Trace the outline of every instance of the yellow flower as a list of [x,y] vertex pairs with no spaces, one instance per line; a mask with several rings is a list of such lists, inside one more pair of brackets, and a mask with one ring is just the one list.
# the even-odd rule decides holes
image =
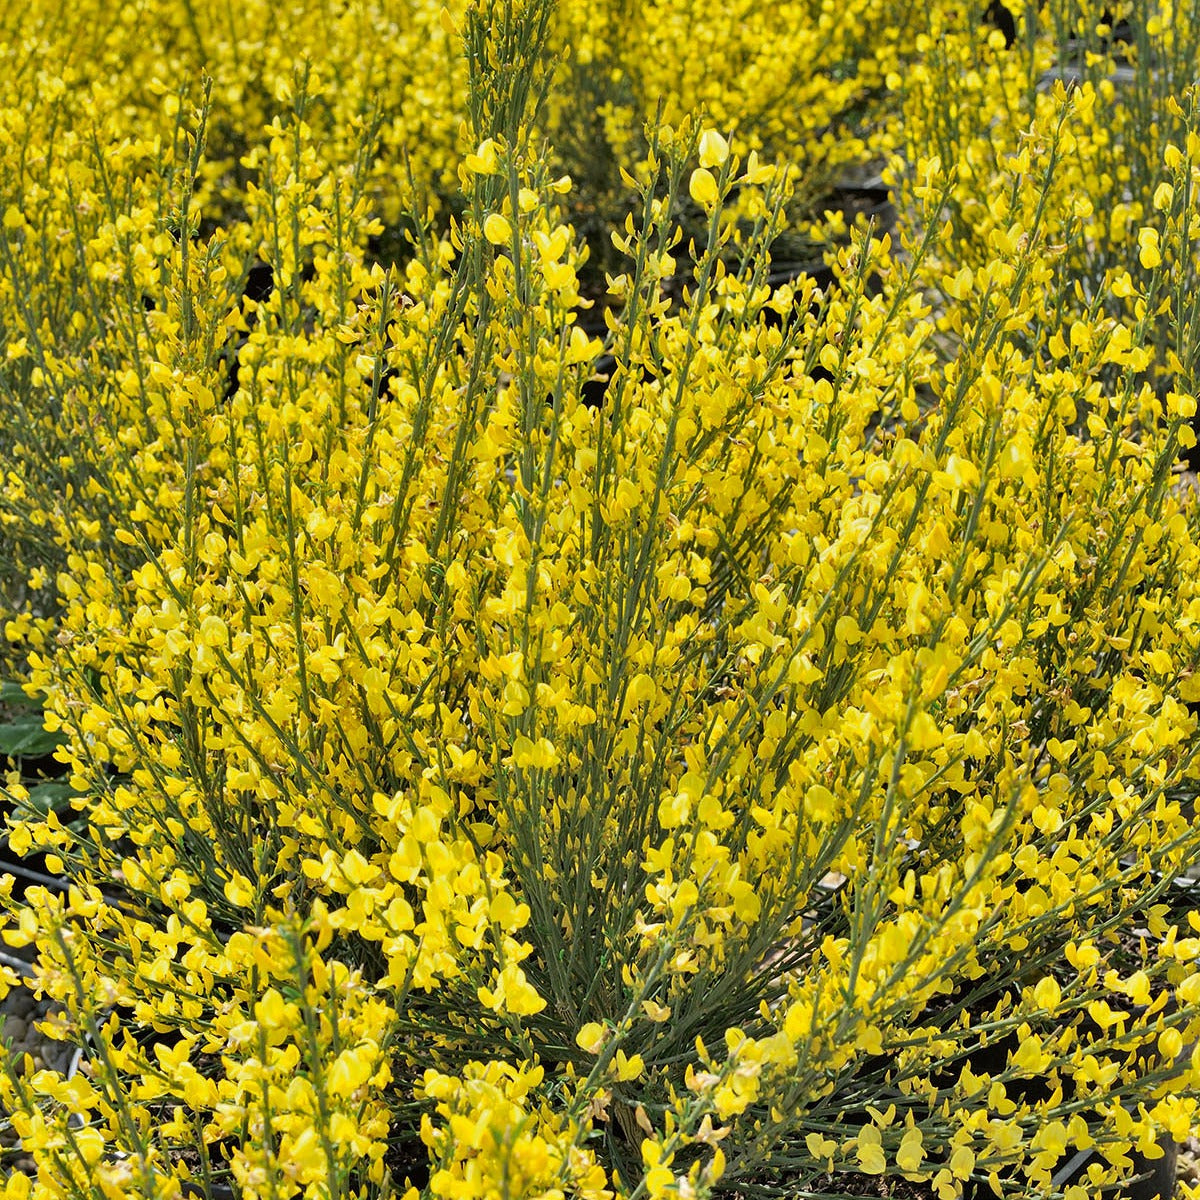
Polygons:
[[512,236],[512,228],[508,220],[499,213],[490,213],[484,221],[483,231],[485,238],[492,244],[497,246],[510,244]]
[[228,638],[228,633],[225,623],[218,617],[213,614],[204,618],[200,625],[199,636],[199,641],[201,645],[215,648],[226,645]]
[[618,1049],[615,1056],[616,1076],[617,1082],[627,1082],[639,1077],[645,1069],[645,1065],[641,1055],[637,1054],[627,1057],[623,1051]]
[[1042,978],[1034,988],[1034,999],[1042,1010],[1052,1013],[1057,1010],[1061,1002],[1061,988],[1055,979],[1048,975]]
[[719,202],[720,194],[716,180],[708,169],[701,167],[692,172],[689,182],[689,193],[694,201],[705,209],[711,209]]
[[881,1143],[881,1135],[878,1128],[868,1125],[861,1130],[856,1139],[856,1154],[862,1173],[869,1175],[882,1175],[887,1170],[887,1162]]
[[477,175],[492,175],[497,173],[499,166],[497,150],[495,143],[492,138],[487,138],[479,144],[475,151],[466,155],[464,161],[467,170]]
[[1142,227],[1138,233],[1139,261],[1144,268],[1151,270],[1157,267],[1161,262],[1160,244],[1158,231],[1151,227]]
[[343,1098],[350,1096],[365,1084],[373,1073],[378,1053],[377,1047],[368,1043],[342,1051],[328,1068],[327,1087],[333,1096]]
[[701,135],[699,143],[699,160],[702,168],[721,167],[729,157],[729,146],[727,141],[717,130],[707,129]]
[[918,1170],[924,1158],[923,1137],[922,1131],[916,1127],[907,1128],[902,1138],[896,1156],[897,1166],[904,1172],[914,1172]]
[[577,1045],[586,1052],[590,1054],[598,1054],[607,1036],[604,1026],[596,1022],[589,1022],[582,1026],[578,1032],[575,1039]]

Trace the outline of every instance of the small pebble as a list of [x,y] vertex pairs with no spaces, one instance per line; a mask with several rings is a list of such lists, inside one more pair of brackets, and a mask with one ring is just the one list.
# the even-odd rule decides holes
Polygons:
[[14,1015],[27,1018],[36,1011],[38,1003],[32,992],[26,989],[22,989],[12,993],[1,1008],[10,1012]]
[[71,1061],[74,1051],[74,1047],[68,1044],[60,1043],[48,1043],[43,1048],[43,1055],[50,1068],[61,1073],[65,1073]]

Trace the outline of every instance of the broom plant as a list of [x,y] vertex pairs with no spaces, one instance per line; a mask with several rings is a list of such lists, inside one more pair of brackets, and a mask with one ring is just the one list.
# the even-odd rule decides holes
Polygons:
[[[488,0],[458,18],[469,123],[452,223],[417,205],[403,263],[372,262],[375,132],[334,170],[320,147],[321,82],[302,69],[289,86],[289,109],[247,155],[239,212],[208,228],[205,143],[217,101],[181,107],[171,145],[112,140],[5,217],[0,324],[21,374],[5,377],[10,530],[61,555],[53,616],[32,609],[10,623],[77,793],[72,819],[23,808],[9,845],[42,853],[63,882],[5,902],[4,941],[32,949],[38,989],[61,1010],[47,1030],[82,1049],[73,1077],[10,1062],[0,1092],[37,1174],[8,1177],[11,1196],[608,1197],[862,1196],[884,1175],[928,1195],[1098,1196],[1190,1130],[1196,1109],[1200,918],[1181,878],[1197,859],[1198,509],[1171,481],[1196,408],[1187,371],[1160,396],[1147,373],[1161,335],[1195,346],[1195,311],[1172,299],[1196,214],[1196,106],[1181,94],[1154,187],[1166,181],[1155,262],[1129,278],[1131,315],[1063,304],[1062,264],[1085,252],[1086,228],[1062,214],[1061,184],[1088,98],[1060,84],[1038,111],[1017,157],[999,160],[1008,223],[960,285],[946,285],[962,179],[944,158],[914,161],[899,238],[860,228],[831,257],[830,287],[774,277],[770,250],[787,226],[795,175],[700,119],[659,120],[622,180],[630,217],[612,232],[602,335],[579,283],[590,253],[542,121],[555,102],[554,12],[544,0]],[[53,275],[66,262],[80,284],[66,312],[54,308]],[[271,267],[261,300],[241,294],[248,259]],[[32,466],[47,445],[70,447],[41,478]]]

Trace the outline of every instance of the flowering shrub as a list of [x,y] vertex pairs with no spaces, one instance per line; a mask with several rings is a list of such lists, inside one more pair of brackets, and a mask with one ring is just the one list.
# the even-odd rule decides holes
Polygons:
[[[840,1196],[885,1173],[948,1200],[968,1186],[1083,1200],[1187,1133],[1197,1112],[1200,916],[1177,880],[1197,859],[1195,717],[1200,636],[1200,517],[1172,477],[1196,408],[1188,372],[1154,373],[1160,341],[1195,346],[1196,312],[1174,290],[1198,207],[1197,110],[1182,93],[1145,186],[1168,184],[1153,256],[1127,277],[1128,310],[1070,302],[1061,267],[1088,252],[1089,227],[1063,214],[1062,165],[1096,110],[1087,91],[1052,88],[988,192],[1013,197],[1001,223],[955,224],[966,186],[927,152],[896,180],[909,220],[897,243],[859,230],[836,255],[833,286],[771,282],[771,248],[785,228],[795,173],[688,116],[651,125],[627,176],[603,337],[583,331],[581,205],[543,141],[556,100],[555,14],[532,1],[454,14],[468,127],[451,222],[414,203],[404,261],[375,262],[374,186],[394,165],[372,122],[357,129],[310,71],[291,76],[287,104],[227,173],[218,79],[195,106],[182,96],[167,138],[72,118],[9,184],[24,189],[2,215],[6,526],[34,591],[53,582],[54,605],[17,610],[6,628],[64,741],[74,803],[11,823],[10,847],[44,852],[63,886],[7,895],[3,939],[34,949],[38,987],[62,1007],[52,1031],[84,1052],[76,1075],[9,1067],[0,1090],[37,1175],[8,1178],[11,1196],[483,1197]],[[703,219],[691,246],[679,234],[684,204]],[[262,262],[270,283],[247,295],[250,265]]]
[[[282,127],[303,111],[306,170],[314,180],[349,173],[372,215],[365,251],[375,262],[408,258],[406,237],[426,223],[442,236],[462,203],[457,172],[484,113],[471,112],[462,39],[464,6],[365,1],[331,8],[307,1],[221,5],[155,0],[118,9],[86,0],[64,12],[53,6],[24,5],[0,21],[9,67],[0,94],[0,205],[12,234],[24,232],[21,255],[10,255],[0,285],[14,292],[6,306],[26,306],[9,339],[6,411],[25,432],[16,439],[1,431],[11,478],[0,544],[8,612],[27,626],[53,603],[24,582],[41,566],[51,587],[65,560],[61,541],[46,518],[65,494],[88,486],[75,477],[81,439],[26,400],[34,359],[25,325],[85,352],[112,318],[114,289],[130,321],[143,321],[139,308],[156,303],[166,239],[179,236],[179,214],[169,208],[185,175],[197,234],[222,233],[215,311],[230,315],[267,258],[245,209]],[[775,8],[775,25],[747,17],[729,40],[725,13],[708,16],[670,4],[637,9],[566,6],[546,12],[537,56],[514,43],[527,35],[492,12],[501,35],[492,51],[544,66],[553,83],[536,115],[558,173],[569,169],[577,183],[568,198],[573,226],[588,245],[587,289],[602,303],[604,265],[617,270],[609,233],[630,211],[621,173],[645,158],[644,121],[663,111],[672,122],[706,104],[742,150],[769,152],[794,170],[792,208],[807,213],[840,167],[895,144],[879,102],[884,74],[900,65],[914,25],[909,7],[889,0],[856,0],[850,7],[791,0]],[[157,248],[144,246],[137,264],[125,257],[136,214],[156,222]],[[206,110],[204,153],[187,165],[188,113]],[[89,521],[110,501],[98,492],[85,498]],[[209,356],[237,334],[213,327]],[[783,48],[792,66],[776,69]]]
[[887,74],[903,70],[924,19],[918,7],[889,0],[805,0],[774,5],[768,10],[746,0],[709,11],[675,0],[636,5],[610,0],[602,4],[558,6],[554,41],[571,48],[547,102],[549,139],[575,184],[570,211],[575,226],[597,253],[608,254],[609,225],[624,218],[629,199],[620,173],[645,155],[644,122],[657,118],[671,123],[702,110],[716,127],[732,134],[735,148],[743,154],[753,150],[794,170],[792,209],[809,214],[841,171],[883,156],[897,139],[883,100]]
[[[203,5],[186,0],[150,0],[115,11],[96,0],[85,0],[66,11],[51,5],[26,5],[2,19],[0,41],[10,52],[3,97],[9,120],[8,195],[18,202],[75,153],[74,142],[98,127],[102,139],[171,142],[182,110],[199,99],[202,75],[208,77],[213,102],[196,198],[210,222],[241,213],[243,194],[257,168],[243,159],[263,144],[263,129],[290,109],[298,72],[306,74],[313,151],[328,171],[346,167],[360,154],[368,156],[366,186],[386,233],[376,250],[400,253],[413,195],[442,209],[458,206],[456,163],[470,150],[467,78],[459,41],[466,0],[440,4],[367,0],[333,6],[302,0]],[[675,1],[647,4],[563,5],[547,15],[545,58],[556,85],[538,119],[560,171],[570,171],[582,192],[573,198],[581,231],[603,255],[609,250],[607,221],[623,221],[627,208],[619,174],[646,153],[643,125],[661,110],[671,122],[705,105],[720,128],[737,131],[738,146],[766,151],[796,167],[808,202],[820,196],[838,170],[893,143],[880,102],[886,73],[900,68],[918,24],[910,7],[893,0],[787,0],[774,6],[769,21],[750,4],[710,13]],[[50,163],[22,151],[31,145],[50,154]]]
[[[947,278],[943,292],[957,303],[967,301],[974,275],[1017,230],[1036,217],[1057,250],[1053,302],[1062,328],[1047,335],[1047,351],[1076,370],[1096,370],[1096,358],[1086,333],[1088,322],[1107,316],[1129,324],[1150,322],[1145,368],[1161,399],[1172,387],[1186,394],[1196,390],[1196,343],[1177,341],[1182,328],[1194,329],[1197,278],[1185,143],[1196,127],[1194,113],[1184,111],[1200,47],[1200,7],[1188,0],[1163,10],[1140,3],[1080,5],[1073,0],[1051,0],[1043,5],[1012,5],[1018,16],[1011,46],[998,30],[981,40],[976,14],[935,9],[918,43],[922,60],[909,72],[890,81],[902,91],[909,164],[934,155],[956,176],[946,212],[949,226],[938,253]],[[1046,146],[1027,139],[1031,121],[1043,129],[1059,121],[1054,79],[1072,83],[1073,107],[1053,145],[1054,167],[1044,186]],[[1165,274],[1156,270],[1173,246],[1181,249]],[[914,178],[901,164],[896,179]],[[1066,313],[1084,320],[1074,328]]]

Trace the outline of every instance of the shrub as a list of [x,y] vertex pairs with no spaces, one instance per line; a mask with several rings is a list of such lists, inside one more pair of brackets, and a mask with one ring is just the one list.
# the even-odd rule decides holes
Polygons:
[[[1020,203],[945,313],[930,308],[956,182],[926,158],[906,193],[919,217],[900,244],[859,231],[836,255],[834,286],[770,285],[771,248],[784,225],[793,177],[689,119],[652,126],[633,170],[603,339],[580,329],[585,244],[567,219],[574,203],[531,117],[548,103],[550,12],[537,1],[463,16],[470,140],[452,227],[415,208],[408,262],[371,264],[370,139],[336,171],[321,155],[310,76],[251,156],[241,210],[208,232],[200,213],[208,108],[183,109],[173,143],[93,139],[5,218],[5,331],[18,374],[4,390],[17,534],[63,557],[53,626],[14,620],[10,637],[45,635],[29,656],[78,794],[71,810],[12,824],[11,847],[46,851],[65,886],[8,898],[5,941],[35,947],[39,988],[63,1007],[55,1029],[86,1052],[82,1074],[10,1070],[0,1090],[39,1176],[8,1181],[12,1194],[316,1196],[841,1196],[885,1172],[954,1197],[968,1186],[1092,1196],[1194,1120],[1200,919],[1177,879],[1196,858],[1197,506],[1170,485],[1195,398],[1146,382],[1155,313],[1184,345],[1195,336],[1191,309],[1171,306],[1170,278],[1197,207],[1195,108],[1181,98],[1181,137],[1162,153],[1174,188],[1134,319],[1059,306],[1062,222],[1057,175],[1082,102],[1060,86],[1001,177]],[[273,270],[262,301],[241,298],[244,263],[258,254]],[[679,240],[684,194],[705,222],[693,246]],[[1064,1158],[1094,1151],[1079,1181],[1062,1178]],[[78,282],[65,309],[47,286],[55,277]]]
[[[620,270],[610,251],[609,229],[625,219],[629,197],[620,173],[645,157],[644,125],[655,120],[673,122],[702,111],[743,156],[751,150],[794,171],[791,209],[802,225],[816,214],[842,172],[883,158],[897,141],[884,81],[889,73],[902,72],[924,21],[918,8],[888,0],[804,0],[773,5],[769,11],[745,0],[710,11],[673,0],[636,5],[611,1],[603,4],[558,6],[553,34],[555,46],[571,47],[547,101],[546,133],[559,161],[575,182],[569,209],[575,228],[610,271]],[[817,261],[827,230],[809,230],[811,257]]]
[[[364,250],[369,261],[406,263],[418,226],[445,237],[461,203],[457,164],[476,146],[460,32],[465,7],[370,2],[331,7],[310,2],[209,5],[163,0],[111,10],[86,0],[67,11],[33,4],[14,10],[0,30],[10,61],[0,105],[0,206],[12,219],[3,282],[11,345],[5,405],[26,432],[4,443],[10,490],[0,503],[0,547],[8,618],[38,638],[30,622],[48,617],[65,550],[43,515],[90,483],[78,461],[92,415],[79,436],[39,394],[36,342],[48,339],[72,367],[56,385],[60,393],[94,346],[111,340],[118,311],[130,354],[147,306],[159,306],[171,266],[162,240],[179,236],[178,189],[186,183],[198,234],[220,254],[213,311],[237,324],[238,297],[261,293],[268,258],[245,207],[282,128],[301,112],[311,177],[351,174],[374,219]],[[727,18],[671,6],[548,9],[542,54],[552,81],[537,120],[556,173],[572,172],[568,217],[589,251],[580,264],[585,296],[604,305],[605,269],[618,270],[609,234],[631,211],[621,171],[634,169],[647,151],[642,124],[660,113],[671,122],[708,104],[740,151],[754,149],[794,168],[791,208],[807,222],[838,171],[865,154],[881,154],[895,142],[881,99],[883,74],[899,65],[910,37],[913,15],[890,0],[859,0],[842,8],[788,0],[771,25],[747,18],[730,40]],[[189,111],[204,109],[204,152],[188,165]],[[111,534],[105,495],[84,497],[83,514]],[[136,218],[155,227],[137,265],[128,256]],[[213,327],[213,345],[195,348],[210,361],[239,334]],[[703,231],[703,215],[685,194],[679,206],[692,231]],[[814,256],[819,234],[806,228],[802,240]],[[602,309],[594,305],[588,324],[602,332]],[[502,13],[488,8],[483,18],[504,29]],[[792,65],[776,69],[782,49]]]
[[[1200,25],[1200,7],[1188,0],[1165,11],[1138,1],[1119,5],[1053,0],[1042,5],[1018,5],[1012,45],[997,30],[981,40],[977,12],[933,10],[921,41],[921,64],[894,82],[902,92],[909,163],[935,155],[955,176],[940,253],[947,278],[946,294],[961,303],[971,290],[971,275],[1035,217],[1058,248],[1050,304],[1062,329],[1058,342],[1046,335],[1047,350],[1076,369],[1096,370],[1093,353],[1083,342],[1085,324],[1110,317],[1132,325],[1149,321],[1146,371],[1161,400],[1171,389],[1190,394],[1196,388],[1197,344],[1178,335],[1196,328],[1196,270],[1189,204],[1188,166],[1178,149],[1194,129],[1194,114],[1184,111],[1184,93],[1194,81]],[[1055,146],[1056,162],[1046,189],[1033,184],[1044,174],[1027,131],[1051,124],[1060,105],[1052,82],[1057,79],[1070,85],[1074,104]],[[1182,249],[1165,274],[1156,269],[1168,245]],[[1085,319],[1072,338],[1068,315]],[[900,164],[896,181],[912,177]],[[1170,237],[1163,237],[1167,225],[1179,226]]]

